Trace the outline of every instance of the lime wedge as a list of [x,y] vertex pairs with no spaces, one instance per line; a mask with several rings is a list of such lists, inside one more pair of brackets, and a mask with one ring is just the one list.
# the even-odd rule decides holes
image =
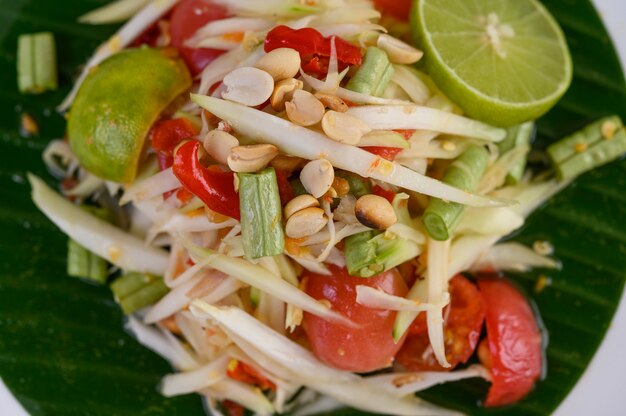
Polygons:
[[563,33],[554,19],[542,4],[535,0],[416,0],[412,13],[412,28],[415,41],[425,52],[424,60],[426,68],[441,90],[460,106],[467,115],[494,125],[509,126],[538,118],[550,109],[563,95],[570,85],[572,76],[572,62]]
[[144,147],[145,139],[151,127],[167,106],[176,98],[191,86],[192,80],[184,62],[167,49],[153,49],[145,48],[129,49],[112,56],[93,69],[83,83],[75,99],[68,117],[68,137],[70,145],[82,167],[101,178],[118,182],[130,182],[135,178]]

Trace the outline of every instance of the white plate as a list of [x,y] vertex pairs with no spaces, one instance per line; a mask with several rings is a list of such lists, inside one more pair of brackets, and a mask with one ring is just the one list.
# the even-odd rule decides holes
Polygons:
[[[615,416],[622,416],[626,414],[626,395],[624,391],[623,377],[626,373],[626,360],[623,355],[626,350],[626,302],[623,298],[617,313],[606,337],[591,363],[576,386],[557,410],[554,416],[586,416],[590,415]],[[600,11],[604,21],[614,39],[624,67],[626,63],[626,0],[594,0]],[[9,392],[0,379],[0,414],[10,416],[27,416],[25,412]]]

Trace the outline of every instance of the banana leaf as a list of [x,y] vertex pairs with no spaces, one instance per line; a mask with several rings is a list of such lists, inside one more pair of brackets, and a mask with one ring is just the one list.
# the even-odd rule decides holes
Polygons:
[[[42,164],[41,153],[50,139],[63,137],[65,121],[54,109],[71,86],[78,67],[83,64],[97,45],[114,31],[116,26],[87,26],[76,23],[76,17],[107,2],[103,0],[0,0],[0,251],[0,376],[28,412],[34,415],[202,415],[203,410],[198,396],[190,395],[173,399],[162,398],[156,390],[161,376],[171,370],[166,362],[136,343],[122,328],[123,318],[108,289],[66,277],[65,269],[66,238],[31,204],[25,173],[30,170],[54,183]],[[507,409],[486,410],[476,406],[486,393],[487,383],[471,380],[435,387],[421,394],[425,399],[472,414],[549,415],[567,395],[587,366],[607,330],[622,293],[626,271],[626,161],[620,161],[585,175],[531,216],[526,227],[514,239],[530,245],[537,240],[549,240],[555,247],[555,256],[564,264],[560,272],[540,270],[513,276],[537,306],[549,335],[546,376],[525,400]],[[564,28],[575,62],[574,83],[562,102],[539,122],[538,147],[543,147],[598,117],[616,113],[626,120],[626,85],[615,51],[591,0],[543,0]],[[16,80],[16,50],[18,34],[45,30],[54,32],[58,48],[60,90],[36,96],[19,95]],[[23,112],[30,114],[39,124],[40,134],[28,137],[20,133],[20,120]],[[551,278],[551,284],[538,294],[532,289],[541,273]],[[336,414],[359,414],[349,408]]]

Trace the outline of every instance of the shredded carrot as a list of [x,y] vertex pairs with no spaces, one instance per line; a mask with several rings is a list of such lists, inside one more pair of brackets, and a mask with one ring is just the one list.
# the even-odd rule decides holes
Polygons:
[[163,319],[158,323],[161,325],[171,332],[177,335],[181,335],[182,333],[176,322],[174,315],[172,315],[168,317]]
[[244,37],[244,32],[233,32],[235,33],[231,33],[225,34],[221,36],[223,40],[237,42],[239,43],[243,41]]
[[298,239],[287,237],[285,237],[285,250],[290,254],[298,256],[302,251],[302,249],[301,244],[302,244],[304,240],[302,239]]

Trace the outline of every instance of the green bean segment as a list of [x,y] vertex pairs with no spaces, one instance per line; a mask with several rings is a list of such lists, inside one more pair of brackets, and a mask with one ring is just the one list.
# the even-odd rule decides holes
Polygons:
[[599,120],[548,147],[547,151],[559,179],[568,180],[595,168],[601,166],[614,160],[626,153],[626,132],[619,116],[611,116]]
[[362,65],[356,73],[354,77],[350,79],[347,85],[347,89],[360,93],[375,96],[382,96],[390,81],[394,73],[393,67],[386,53],[381,49],[372,46],[367,49]]
[[56,90],[58,85],[57,76],[56,45],[53,35],[49,32],[40,32],[42,33],[26,34],[20,35],[18,39],[17,67],[19,92],[23,93],[38,94],[50,90]]
[[282,254],[284,250],[284,235],[282,223],[282,210],[277,182],[276,174],[273,168],[268,168],[258,173],[239,173],[239,192],[242,234],[244,251],[247,258],[251,259]]
[[[487,150],[482,146],[472,145],[453,162],[448,168],[443,178],[444,183],[469,192],[474,192],[478,186],[487,166],[489,156]],[[443,241],[451,238],[452,231],[459,221],[464,210],[464,205],[446,201],[436,198],[432,198],[423,216],[423,222],[428,233],[435,240]]]
[[[506,138],[498,144],[500,155],[503,155],[519,146],[530,145],[530,144],[535,132],[535,126],[534,122],[527,122],[510,128],[508,129]],[[522,177],[526,167],[527,159],[525,158],[512,166],[509,171],[506,178],[506,183],[512,185],[518,184]]]
[[130,272],[116,279],[110,286],[116,300],[125,314],[130,314],[159,300],[169,292],[169,288],[165,284],[161,277],[144,273]]

